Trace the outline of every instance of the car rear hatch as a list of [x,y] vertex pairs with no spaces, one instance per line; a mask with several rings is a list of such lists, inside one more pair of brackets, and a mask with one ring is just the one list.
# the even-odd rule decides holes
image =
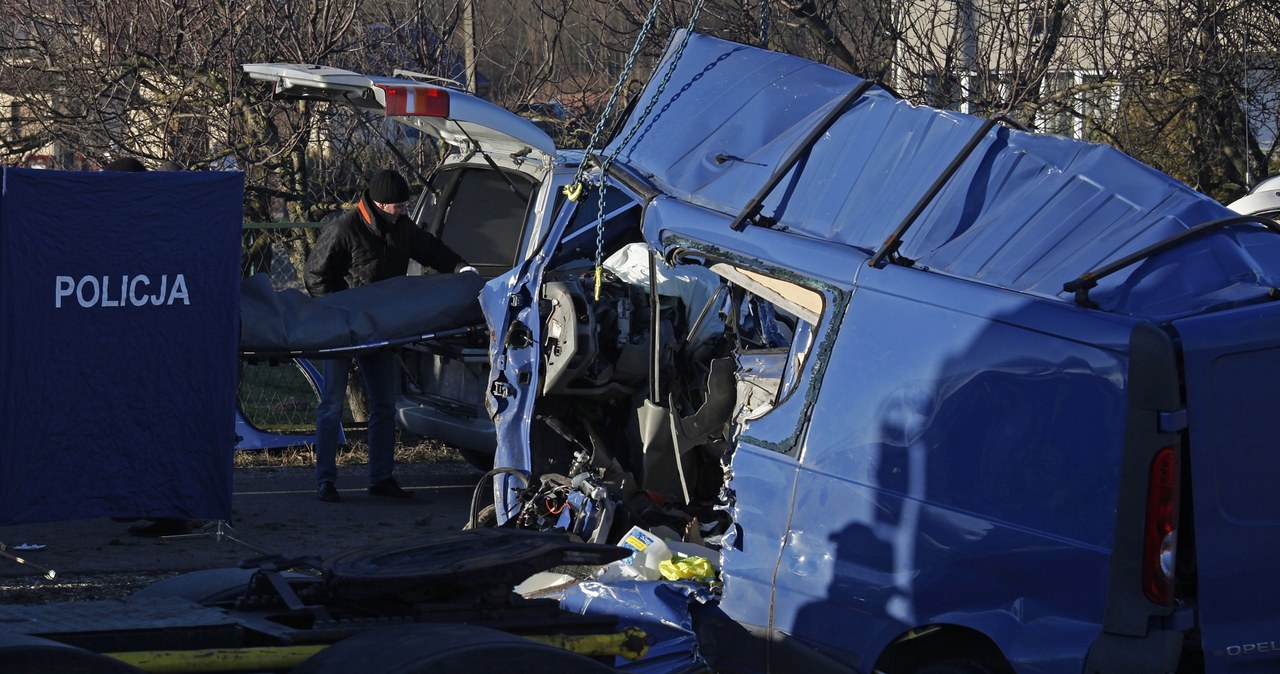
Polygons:
[[426,180],[428,189],[411,216],[417,223],[461,255],[487,279],[506,272],[516,260],[526,223],[529,219],[542,182],[549,176],[557,149],[549,136],[532,122],[498,106],[458,90],[412,79],[377,77],[325,66],[304,64],[246,64],[241,66],[250,79],[272,83],[275,98],[324,101],[378,114],[451,146],[452,154]]
[[1200,629],[1207,672],[1273,672],[1280,668],[1280,613],[1273,603],[1280,594],[1280,576],[1273,567],[1280,554],[1280,491],[1274,485],[1280,471],[1280,415],[1275,411],[1280,398],[1280,304],[1268,304],[1206,314],[1174,321],[1183,351],[1194,522],[1193,528]]
[[243,64],[242,69],[252,79],[274,83],[276,97],[342,102],[364,110],[378,111],[400,123],[419,129],[457,148],[481,149],[493,155],[518,158],[529,156],[548,162],[555,154],[555,143],[544,131],[528,120],[489,102],[458,90],[410,79],[372,76],[321,65],[276,63],[272,64]]

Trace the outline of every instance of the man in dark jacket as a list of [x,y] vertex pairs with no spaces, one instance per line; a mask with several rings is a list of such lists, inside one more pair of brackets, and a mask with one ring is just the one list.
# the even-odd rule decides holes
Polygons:
[[[394,170],[384,170],[373,177],[356,207],[328,223],[321,232],[304,266],[305,285],[312,296],[320,296],[406,274],[410,259],[441,272],[475,272],[458,254],[405,216],[410,193],[406,180]],[[390,350],[379,350],[356,358],[363,377],[368,398],[369,494],[406,499],[414,495],[399,486],[392,474],[394,467],[395,362]],[[341,501],[336,486],[336,456],[347,383],[348,359],[324,360],[321,399],[317,412],[316,455],[319,500],[330,502]]]

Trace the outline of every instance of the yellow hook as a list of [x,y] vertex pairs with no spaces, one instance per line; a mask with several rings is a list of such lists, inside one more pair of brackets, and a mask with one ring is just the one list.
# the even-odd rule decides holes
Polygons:
[[568,185],[563,188],[563,192],[568,199],[575,202],[581,197],[584,189],[583,183],[580,180],[572,184]]

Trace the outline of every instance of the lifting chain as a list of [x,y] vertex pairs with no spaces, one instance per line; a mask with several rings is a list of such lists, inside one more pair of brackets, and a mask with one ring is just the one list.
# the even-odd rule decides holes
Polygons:
[[598,193],[596,232],[595,277],[594,299],[599,301],[603,277],[605,201],[607,185],[606,177],[609,168],[624,148],[629,144],[650,114],[666,88],[680,60],[700,16],[705,0],[696,0],[679,44],[673,53],[659,85],[647,102],[645,107],[633,123],[628,125],[628,132],[620,142],[616,143],[612,152],[602,160],[600,167],[600,185]]
[[583,178],[586,170],[587,160],[595,149],[600,136],[612,113],[618,99],[634,67],[635,61],[653,24],[662,0],[654,0],[644,21],[617,81],[590,137],[584,152],[584,160],[579,166],[573,178],[562,191],[570,201],[578,201],[584,190]]
[[761,0],[759,14],[759,31],[760,39],[759,46],[763,49],[768,49],[768,39],[770,15],[769,13],[768,0]]

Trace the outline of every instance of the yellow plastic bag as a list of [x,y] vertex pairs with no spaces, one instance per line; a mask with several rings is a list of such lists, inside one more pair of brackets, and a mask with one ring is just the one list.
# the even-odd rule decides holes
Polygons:
[[688,579],[705,580],[713,580],[715,576],[714,570],[709,560],[705,557],[687,556],[676,553],[671,559],[660,562],[659,571],[663,578],[670,580]]

